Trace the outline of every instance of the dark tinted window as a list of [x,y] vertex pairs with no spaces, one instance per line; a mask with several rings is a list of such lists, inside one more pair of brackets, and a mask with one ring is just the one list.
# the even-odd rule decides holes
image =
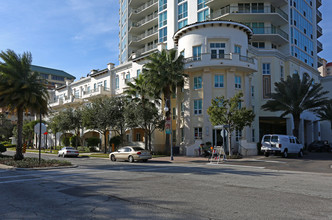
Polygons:
[[139,147],[132,147],[134,151],[138,151],[145,150],[143,148]]
[[270,142],[271,136],[265,136],[263,140],[265,142]]

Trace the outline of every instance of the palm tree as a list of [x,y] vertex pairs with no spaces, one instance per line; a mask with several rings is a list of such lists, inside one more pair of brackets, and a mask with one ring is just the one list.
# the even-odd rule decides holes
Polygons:
[[[162,50],[161,52],[152,54],[147,58],[149,62],[144,65],[143,72],[145,76],[147,81],[154,87],[158,94],[164,94],[164,100],[168,109],[166,113],[166,118],[169,119],[170,117],[171,104],[170,97],[171,99],[171,94],[176,92],[176,87],[181,87],[184,83],[184,79],[187,75],[184,72],[184,60],[183,55],[177,56],[177,50],[171,49],[173,50]],[[166,134],[166,147],[169,148],[169,134]]]
[[304,74],[301,80],[299,74],[294,74],[293,76],[288,76],[286,81],[283,80],[275,83],[275,91],[277,92],[271,94],[271,100],[268,100],[261,108],[264,110],[275,112],[278,111],[282,111],[281,118],[289,114],[293,115],[294,125],[293,135],[297,137],[299,136],[299,132],[300,116],[304,111],[311,111],[315,112],[319,110],[326,102],[327,98],[324,96],[329,92],[325,91],[322,91],[323,87],[320,83],[314,83],[314,79],[310,78],[308,74]]
[[330,127],[332,130],[332,100],[329,100],[327,104],[322,107],[318,112],[318,114],[322,121],[326,120],[329,121],[330,121]]
[[[154,103],[159,104],[158,98],[159,99],[158,95],[158,91],[157,93],[153,87],[151,87],[151,86],[145,78],[143,74],[142,74],[137,77],[139,78],[134,79],[134,83],[130,82],[126,83],[128,87],[125,91],[125,92],[137,105],[141,105],[143,112],[147,111],[146,107],[148,106],[146,105],[152,104],[150,98],[154,98]],[[147,132],[148,125],[147,120],[148,120],[145,116],[144,119],[144,125],[145,147],[147,150],[148,146],[148,130]]]
[[47,113],[48,92],[38,73],[31,72],[30,68],[32,60],[32,56],[30,52],[25,52],[21,55],[17,54],[12,50],[8,50],[5,52],[1,50],[0,57],[1,58],[0,65],[0,106],[16,112],[17,116],[17,127],[18,137],[16,149],[16,153],[14,157],[15,160],[21,160],[24,158],[22,152],[22,139],[23,117],[24,110],[43,114]]

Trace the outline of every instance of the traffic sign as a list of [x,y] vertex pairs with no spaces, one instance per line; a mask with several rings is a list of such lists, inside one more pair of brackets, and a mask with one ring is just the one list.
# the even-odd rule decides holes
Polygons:
[[[35,125],[34,128],[34,132],[38,134],[40,133],[40,123],[39,123]],[[45,124],[41,123],[41,133],[45,133],[47,129],[46,128]]]

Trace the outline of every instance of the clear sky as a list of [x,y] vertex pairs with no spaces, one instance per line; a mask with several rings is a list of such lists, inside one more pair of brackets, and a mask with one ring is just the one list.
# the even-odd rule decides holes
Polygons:
[[[90,72],[91,69],[103,69],[107,67],[107,63],[112,62],[118,64],[118,42],[119,0],[0,0],[0,50],[13,49],[16,53],[21,53],[25,51],[31,51],[33,58],[33,64],[41,66],[63,70],[73,75],[78,79]],[[323,0],[323,5],[319,8],[323,15],[323,20],[319,24],[323,29],[323,36],[319,39],[323,44],[324,51],[318,54],[328,61],[332,63],[332,0]]]

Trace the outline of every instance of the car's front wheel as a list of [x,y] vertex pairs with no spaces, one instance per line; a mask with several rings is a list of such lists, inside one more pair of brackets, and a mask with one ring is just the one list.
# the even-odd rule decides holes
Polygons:
[[129,156],[128,159],[131,164],[132,162],[133,164],[134,160],[133,156]]
[[111,161],[115,162],[116,160],[115,156],[113,155],[112,154],[110,158],[111,160]]
[[62,157],[65,158],[65,154],[63,152]]
[[284,150],[283,154],[281,155],[285,158],[289,157],[288,156],[288,154],[287,150]]
[[269,157],[269,153],[267,152],[265,152],[264,155],[265,157]]
[[301,158],[303,157],[303,153],[302,148],[298,154],[298,157]]

